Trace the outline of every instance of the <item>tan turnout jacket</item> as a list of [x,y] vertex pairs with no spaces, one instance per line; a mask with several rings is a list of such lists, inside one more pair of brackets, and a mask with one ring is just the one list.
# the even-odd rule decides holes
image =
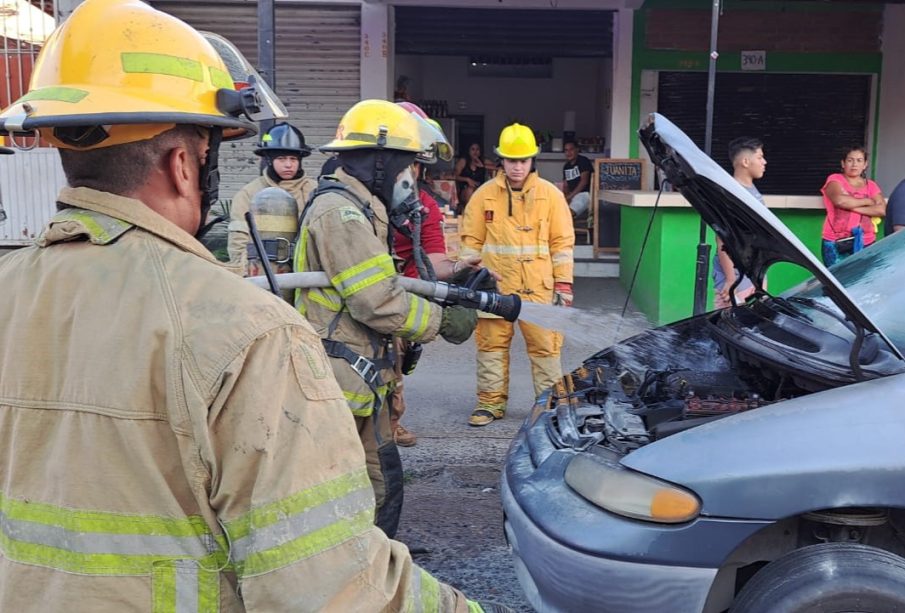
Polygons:
[[[356,353],[371,359],[387,359],[387,345],[392,335],[416,342],[429,342],[438,334],[442,313],[441,307],[423,298],[405,291],[398,285],[395,264],[388,251],[387,236],[389,224],[385,205],[361,183],[338,168],[335,176],[363,201],[368,202],[373,213],[373,220],[369,220],[358,204],[341,194],[328,193],[317,196],[304,216],[297,245],[294,267],[295,271],[324,271],[331,280],[332,288],[303,290],[297,294],[296,305],[320,336],[342,342]],[[338,381],[353,413],[357,416],[369,416],[374,410],[374,393],[347,360],[330,357]],[[381,386],[379,396],[386,397],[388,383],[394,380],[393,364],[380,369]]]
[[0,611],[96,611],[213,612],[469,610],[467,600],[414,565],[405,546],[386,538],[373,524],[374,499],[356,429],[315,332],[289,305],[229,273],[196,240],[137,201],[83,188],[66,188],[58,198],[65,206],[34,246],[0,258],[0,439],[0,501],[4,520],[0,526]]

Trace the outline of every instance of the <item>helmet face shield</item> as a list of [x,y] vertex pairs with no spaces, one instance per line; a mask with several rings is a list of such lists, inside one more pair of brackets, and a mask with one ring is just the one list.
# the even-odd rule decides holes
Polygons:
[[417,119],[418,129],[418,138],[420,142],[426,145],[424,149],[426,151],[433,150],[439,158],[445,161],[450,161],[452,158],[452,149],[443,131],[435,121],[423,118],[415,113],[411,115]]
[[224,113],[234,114],[238,112],[244,114],[252,121],[281,120],[288,118],[288,111],[275,93],[243,55],[230,41],[219,35],[208,31],[198,31],[209,42],[221,57],[235,86],[235,92],[221,91],[218,95],[218,105]]

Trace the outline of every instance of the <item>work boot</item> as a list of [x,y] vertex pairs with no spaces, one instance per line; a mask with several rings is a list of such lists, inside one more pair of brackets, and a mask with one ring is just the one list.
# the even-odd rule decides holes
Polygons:
[[416,445],[417,438],[415,434],[408,430],[400,424],[396,426],[394,433],[394,440],[397,446],[404,447],[411,447]]
[[484,426],[498,419],[504,419],[506,407],[505,404],[495,404],[479,402],[469,418],[468,423],[472,426]]

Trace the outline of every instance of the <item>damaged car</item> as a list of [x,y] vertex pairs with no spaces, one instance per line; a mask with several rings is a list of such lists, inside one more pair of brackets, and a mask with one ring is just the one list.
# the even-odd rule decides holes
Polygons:
[[651,330],[597,353],[541,397],[509,448],[501,484],[506,530],[518,576],[531,605],[539,611],[662,612],[905,611],[905,358],[905,232],[890,236],[827,270],[767,208],[761,205],[666,118],[655,114],[639,135],[653,162],[720,236],[739,271],[760,286],[770,265],[784,261],[805,268],[812,277],[778,296],[761,290],[748,302]]

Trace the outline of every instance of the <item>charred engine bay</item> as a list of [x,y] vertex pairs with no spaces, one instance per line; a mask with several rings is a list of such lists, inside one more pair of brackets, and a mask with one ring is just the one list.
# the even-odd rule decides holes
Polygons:
[[726,358],[713,334],[713,324],[701,317],[676,326],[649,331],[595,355],[555,387],[547,404],[555,412],[546,424],[551,438],[559,448],[586,449],[594,445],[601,445],[623,454],[681,431],[733,414],[809,393],[814,390],[800,386],[801,381],[779,367],[754,368],[740,361],[736,364]]

